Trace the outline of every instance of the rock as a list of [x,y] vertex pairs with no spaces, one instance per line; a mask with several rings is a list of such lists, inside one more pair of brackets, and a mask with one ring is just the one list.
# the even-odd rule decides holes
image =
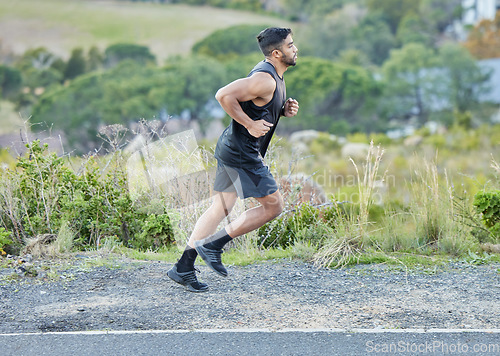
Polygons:
[[27,263],[28,263],[32,262],[33,258],[34,257],[30,254],[27,254],[22,257],[21,256],[21,261]]
[[342,146],[341,152],[341,156],[346,159],[351,158],[354,160],[362,160],[366,159],[368,152],[371,146],[365,143],[355,143],[349,142]]
[[299,131],[296,131],[291,134],[289,139],[295,146],[295,144],[300,142],[306,144],[310,144],[314,139],[318,138],[319,134],[319,131],[313,130],[303,130]]
[[307,153],[308,149],[309,149],[307,145],[303,142],[295,142],[292,147],[292,151],[295,155],[299,155]]
[[282,177],[279,181],[281,191],[286,202],[292,207],[302,203],[308,202],[314,205],[319,205],[327,202],[327,198],[322,187],[312,179],[312,177],[301,173]]
[[410,136],[405,139],[403,143],[404,145],[409,147],[413,147],[417,146],[421,144],[423,140],[423,137],[419,135],[414,135],[416,136]]

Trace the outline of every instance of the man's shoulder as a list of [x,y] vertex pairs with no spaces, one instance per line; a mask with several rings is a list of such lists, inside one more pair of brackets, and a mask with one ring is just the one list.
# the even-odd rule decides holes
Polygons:
[[261,80],[268,80],[274,82],[275,82],[275,79],[272,73],[264,71],[255,71],[257,72],[253,72],[248,78],[251,78]]
[[276,71],[273,65],[270,63],[264,60],[256,64],[249,74],[249,76],[250,76],[256,73],[263,72],[271,74],[274,78],[274,76],[276,73]]
[[265,61],[261,61],[255,66],[249,74],[248,77],[261,82],[263,81],[268,83],[269,86],[275,87],[276,83],[276,73],[273,65]]

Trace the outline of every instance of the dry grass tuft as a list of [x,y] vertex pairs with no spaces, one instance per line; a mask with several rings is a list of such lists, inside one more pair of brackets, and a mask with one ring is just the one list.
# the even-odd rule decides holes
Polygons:
[[[376,182],[380,181],[378,173],[384,152],[379,146],[375,149],[372,140],[365,162],[360,170],[354,161],[351,159],[356,171],[358,184],[359,198],[359,213],[355,215],[352,211],[346,213],[341,211],[338,204],[334,205],[337,210],[337,217],[332,237],[326,241],[318,251],[314,257],[314,262],[317,266],[324,267],[333,267],[337,268],[346,265],[350,260],[359,256],[363,248],[363,242],[368,233],[369,219],[369,209],[374,201],[373,196]],[[385,172],[382,180],[383,181],[385,177]]]
[[42,234],[34,238],[28,239],[25,247],[22,254],[31,254],[35,258],[50,256],[55,256],[55,249],[53,243],[57,238],[57,234]]

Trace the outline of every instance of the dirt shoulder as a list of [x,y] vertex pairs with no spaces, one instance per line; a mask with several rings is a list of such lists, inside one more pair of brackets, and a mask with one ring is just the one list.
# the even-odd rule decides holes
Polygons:
[[438,271],[407,271],[382,265],[359,266],[335,270],[319,269],[306,263],[286,260],[270,261],[244,267],[228,266],[228,278],[220,277],[201,265],[199,278],[210,285],[209,291],[204,293],[190,293],[165,276],[172,263],[120,259],[107,262],[98,266],[88,263],[89,257],[82,257],[64,265],[46,265],[38,270],[37,276],[28,276],[5,264],[0,270],[0,333],[97,330],[172,329],[305,328],[469,328],[480,329],[499,328],[500,322],[500,264],[475,265],[452,263]]

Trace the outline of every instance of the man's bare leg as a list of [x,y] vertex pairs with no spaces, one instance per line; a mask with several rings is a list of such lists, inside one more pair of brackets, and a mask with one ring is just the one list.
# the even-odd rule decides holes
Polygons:
[[203,239],[215,233],[218,226],[226,216],[230,213],[234,206],[237,199],[237,192],[218,192],[213,198],[211,206],[205,211],[197,221],[189,240],[188,245],[194,248],[194,241]]
[[264,197],[255,199],[262,205],[248,210],[243,213],[225,228],[230,237],[233,238],[240,236],[259,228],[268,222],[280,215],[283,209],[283,199],[279,191]]
[[227,276],[227,271],[221,260],[222,249],[225,244],[235,238],[258,228],[279,215],[283,209],[283,200],[279,191],[267,196],[257,199],[261,205],[246,211],[223,229],[212,235],[199,241],[194,241],[195,249],[199,255],[212,270],[222,276]]

